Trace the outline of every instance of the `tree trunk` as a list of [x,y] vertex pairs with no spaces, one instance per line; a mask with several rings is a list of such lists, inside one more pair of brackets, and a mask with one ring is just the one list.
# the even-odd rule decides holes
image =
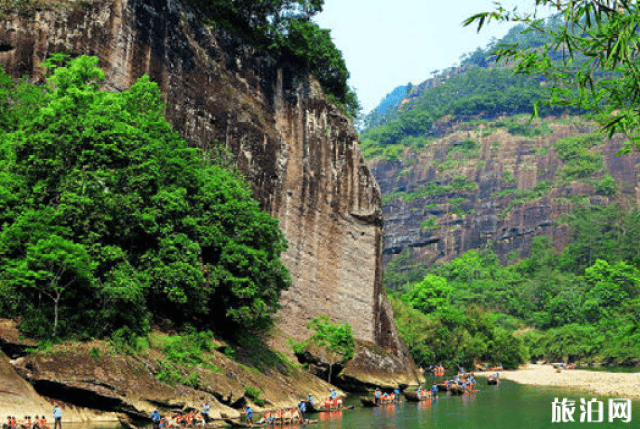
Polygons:
[[53,333],[54,337],[56,335],[57,327],[59,316],[59,303],[61,295],[61,291],[56,293],[56,297],[54,300],[54,320]]

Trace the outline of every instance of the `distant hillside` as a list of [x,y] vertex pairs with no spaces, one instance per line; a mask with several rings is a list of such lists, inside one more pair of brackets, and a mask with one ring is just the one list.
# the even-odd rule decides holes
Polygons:
[[406,96],[413,86],[410,82],[408,85],[396,87],[391,93],[387,94],[377,107],[373,109],[370,113],[365,116],[364,123],[365,128],[369,128],[377,125],[381,123],[382,119],[387,112],[389,110],[400,102]]
[[[546,98],[548,93],[543,77],[535,77],[514,76],[508,64],[504,62],[496,63],[495,47],[517,43],[524,47],[541,47],[548,41],[543,33],[535,32],[527,32],[525,25],[516,25],[506,35],[488,46],[462,56],[459,67],[451,67],[433,72],[433,76],[419,84],[408,89],[404,98],[398,100],[390,96],[397,93],[400,87],[395,89],[383,102],[364,118],[363,138],[368,138],[380,144],[396,143],[403,137],[429,134],[432,124],[446,115],[454,116],[459,121],[474,119],[491,119],[499,116],[533,112],[533,102]],[[545,23],[546,27],[557,27],[561,22],[561,17],[557,16],[546,19]],[[562,114],[560,109],[547,109],[540,111],[541,116]],[[556,59],[561,60],[563,53],[558,50]]]
[[[547,89],[543,78],[518,75],[502,63],[497,65],[491,46],[463,56],[460,67],[446,69],[411,89],[402,100],[377,119],[377,125],[367,127],[360,137],[364,155],[382,190],[385,222],[385,258],[388,263],[396,254],[409,252],[414,262],[425,267],[437,261],[450,260],[470,249],[491,247],[505,264],[528,255],[531,239],[537,235],[549,235],[559,251],[571,241],[568,230],[559,223],[559,218],[585,202],[607,206],[613,202],[634,208],[638,156],[616,156],[623,140],[619,135],[610,140],[594,133],[596,126],[578,115],[580,111],[546,107],[540,110],[540,119],[529,123],[534,101],[546,99]],[[534,48],[546,43],[538,33],[526,33],[523,26],[516,26],[496,44],[518,42]],[[558,26],[558,18],[551,18],[544,25]]]
[[491,247],[504,264],[528,255],[531,239],[538,235],[549,235],[558,249],[562,249],[571,240],[568,230],[557,220],[585,203],[603,206],[618,202],[627,207],[635,207],[636,189],[638,182],[640,154],[616,156],[624,141],[619,137],[609,140],[594,132],[596,126],[580,117],[549,118],[529,124],[526,114],[492,121],[481,120],[445,127],[441,138],[414,138],[413,143],[388,145],[381,151],[375,153],[369,149],[369,165],[382,190],[385,225],[385,261],[406,250],[412,254],[415,261],[423,265],[452,259],[471,249]]

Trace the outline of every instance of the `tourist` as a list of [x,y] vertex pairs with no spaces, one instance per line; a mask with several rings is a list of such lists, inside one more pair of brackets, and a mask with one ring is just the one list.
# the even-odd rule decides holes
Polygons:
[[62,414],[61,409],[59,404],[56,404],[53,411],[54,423],[54,429],[62,429],[61,418],[62,418]]
[[304,400],[302,400],[298,403],[298,407],[300,415],[301,420],[303,421],[305,420],[306,404]]
[[247,405],[244,409],[245,415],[246,413],[247,421],[252,424],[253,424],[253,411],[250,406]]
[[161,418],[161,416],[157,409],[152,413],[151,413],[150,417],[153,423],[153,427],[158,429]]
[[210,407],[207,401],[202,406],[202,413],[204,420],[205,423],[208,423],[210,421],[210,417],[209,415],[210,411]]

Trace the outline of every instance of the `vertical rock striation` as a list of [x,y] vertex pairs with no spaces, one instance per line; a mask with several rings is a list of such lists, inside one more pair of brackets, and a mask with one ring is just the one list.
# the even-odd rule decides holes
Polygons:
[[393,316],[381,286],[382,218],[380,190],[359,152],[356,133],[349,118],[327,100],[319,86],[294,64],[278,63],[271,57],[244,44],[241,39],[225,31],[201,25],[195,12],[178,2],[170,0],[97,0],[92,2],[71,2],[63,8],[4,15],[0,20],[0,64],[13,76],[29,75],[35,80],[42,80],[43,70],[37,65],[51,53],[58,51],[98,56],[107,76],[105,87],[115,91],[126,89],[145,72],[157,82],[167,102],[167,115],[174,128],[195,145],[206,149],[215,141],[223,142],[236,156],[239,168],[253,185],[255,195],[265,210],[278,218],[289,242],[289,249],[283,257],[292,274],[293,286],[281,296],[283,307],[279,314],[282,337],[304,338],[307,334],[305,324],[314,317],[325,314],[335,321],[352,323],[356,339],[382,347],[405,363],[403,372],[413,368],[393,324]]

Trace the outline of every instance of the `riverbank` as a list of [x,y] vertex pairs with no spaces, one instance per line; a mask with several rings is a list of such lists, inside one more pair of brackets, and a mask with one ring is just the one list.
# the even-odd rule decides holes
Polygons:
[[640,399],[640,393],[638,387],[640,383],[640,373],[612,373],[596,371],[578,370],[558,370],[547,364],[527,364],[518,370],[501,372],[499,377],[522,384],[568,388],[574,390],[583,390],[599,395],[633,399]]

